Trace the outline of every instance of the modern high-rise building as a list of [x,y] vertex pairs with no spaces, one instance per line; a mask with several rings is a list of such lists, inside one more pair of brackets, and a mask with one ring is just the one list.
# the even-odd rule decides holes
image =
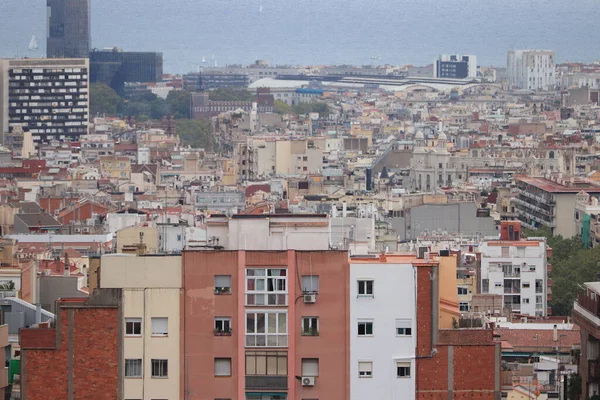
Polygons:
[[508,52],[507,61],[507,71],[509,86],[510,89],[549,90],[556,86],[556,81],[556,61],[554,52],[549,50],[512,50]]
[[90,0],[47,0],[47,58],[87,58],[90,50],[91,37],[90,22],[91,15]]
[[163,55],[159,52],[135,52],[123,51],[117,48],[105,50],[95,50],[89,53],[90,65],[91,70],[90,75],[90,83],[96,83],[97,82],[107,84],[120,95],[124,97],[125,91],[125,83],[159,82],[162,78],[163,70]]
[[0,59],[0,133],[4,134],[10,131],[12,127],[19,125],[26,131],[30,132],[34,142],[40,143],[55,139],[63,140],[74,139],[87,133],[89,117],[89,96],[88,59]]
[[433,64],[433,76],[438,78],[464,79],[469,78],[476,78],[477,74],[477,65],[476,56],[472,55],[442,54]]

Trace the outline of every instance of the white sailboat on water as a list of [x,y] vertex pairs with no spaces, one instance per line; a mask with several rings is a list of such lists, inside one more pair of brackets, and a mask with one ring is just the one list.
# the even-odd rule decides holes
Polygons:
[[37,41],[35,35],[32,35],[30,42],[28,47],[30,51],[35,51],[39,48],[38,47]]

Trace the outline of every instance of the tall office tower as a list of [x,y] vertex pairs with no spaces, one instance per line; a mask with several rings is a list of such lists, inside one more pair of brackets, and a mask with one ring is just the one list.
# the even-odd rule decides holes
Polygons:
[[90,4],[90,0],[47,0],[47,58],[87,58],[89,54],[91,38],[90,35],[90,19],[91,15]]
[[508,52],[507,59],[507,72],[510,89],[548,90],[553,88],[556,84],[556,61],[554,52],[549,50],[513,50]]
[[472,55],[444,54],[434,61],[433,65],[434,67],[433,76],[437,78],[449,78],[456,79],[477,78],[477,67],[476,56]]
[[43,143],[52,139],[67,140],[76,140],[80,135],[87,134],[89,115],[88,91],[89,87],[89,63],[87,59],[0,59],[0,133],[4,135],[17,125],[30,132],[35,143]]

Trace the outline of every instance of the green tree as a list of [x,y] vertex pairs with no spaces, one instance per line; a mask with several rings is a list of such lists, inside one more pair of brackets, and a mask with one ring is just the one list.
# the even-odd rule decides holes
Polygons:
[[255,100],[256,96],[252,93],[247,90],[239,90],[228,88],[222,88],[209,91],[209,99],[213,101],[251,101]]
[[291,107],[296,115],[300,115],[312,113],[318,113],[320,117],[325,117],[329,114],[329,110],[327,104],[323,103],[314,102],[310,103],[301,103]]
[[581,395],[582,389],[582,383],[581,376],[577,374],[572,374],[567,376],[567,387],[566,392],[567,400],[579,400]]
[[191,110],[191,93],[184,91],[180,91],[172,90],[167,94],[166,102],[169,108],[170,114],[172,115],[177,119],[187,119],[191,118],[190,114]]
[[90,94],[90,115],[93,117],[100,115],[115,116],[123,111],[123,99],[109,86],[102,83],[92,83],[90,86],[89,96]]
[[293,112],[292,107],[283,101],[279,100],[276,100],[274,104],[274,112],[278,114],[290,114]]
[[212,125],[210,120],[181,120],[176,120],[176,132],[179,137],[182,144],[185,145],[189,145],[193,147],[206,147],[210,137],[213,133]]

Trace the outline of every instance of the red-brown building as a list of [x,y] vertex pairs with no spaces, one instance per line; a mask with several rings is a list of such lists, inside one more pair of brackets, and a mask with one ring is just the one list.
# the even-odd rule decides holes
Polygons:
[[122,375],[123,366],[122,353],[121,289],[99,289],[89,298],[61,299],[57,304],[57,319],[54,327],[27,328],[20,331],[21,358],[21,388],[22,398],[28,400],[63,400],[76,399],[99,400],[112,400],[122,398]]

